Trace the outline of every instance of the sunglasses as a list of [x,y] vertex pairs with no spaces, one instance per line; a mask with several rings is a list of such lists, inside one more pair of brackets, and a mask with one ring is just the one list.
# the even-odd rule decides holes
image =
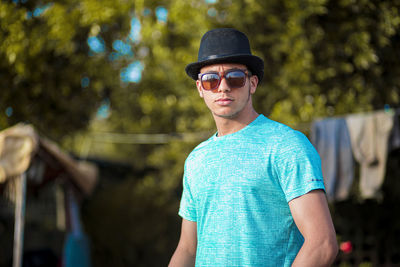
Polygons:
[[218,72],[210,72],[202,73],[198,74],[198,79],[200,80],[202,87],[206,90],[213,90],[219,87],[220,83],[224,76],[227,83],[230,88],[239,88],[244,86],[246,82],[246,78],[247,76],[251,77],[251,72],[247,70],[236,69],[232,69],[225,72],[221,74]]

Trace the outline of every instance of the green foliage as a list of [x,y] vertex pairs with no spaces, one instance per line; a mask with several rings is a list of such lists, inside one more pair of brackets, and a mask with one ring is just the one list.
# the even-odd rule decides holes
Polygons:
[[[112,42],[127,35],[130,19],[127,15],[133,7],[128,1],[97,1],[92,0],[78,1],[71,0],[53,3],[40,1],[9,2],[1,1],[0,9],[0,128],[4,128],[21,121],[32,123],[42,132],[55,138],[59,138],[69,133],[86,127],[101,100],[106,97],[111,88],[119,87],[119,67],[123,62],[110,62],[108,56],[112,50]],[[86,40],[91,36],[98,36],[104,39],[106,49],[104,53],[95,54],[90,52]],[[87,79],[88,85],[82,85],[82,78]],[[8,107],[11,112],[6,116],[5,112]]]
[[[256,53],[265,59],[266,67],[266,77],[256,96],[256,105],[260,111],[269,112],[272,118],[294,125],[300,122],[308,122],[317,116],[327,116],[369,110],[373,108],[383,108],[384,104],[399,105],[399,66],[392,61],[399,55],[399,4],[393,1],[287,1],[270,1],[259,3],[251,1],[240,1],[234,5],[229,5],[229,1],[219,1],[219,13],[229,14],[221,25],[233,26],[248,32]],[[235,19],[240,16],[240,20]]]
[[[154,1],[137,4],[135,14],[141,25],[141,41],[133,44],[135,59],[140,61],[144,67],[141,82],[129,84],[111,92],[110,96],[112,113],[106,121],[97,121],[91,125],[94,131],[101,129],[106,125],[108,131],[136,133],[166,133],[207,132],[211,134],[215,129],[209,112],[196,91],[194,81],[187,77],[184,71],[186,64],[197,60],[197,52],[200,39],[203,33],[212,27],[234,27],[247,33],[255,54],[265,59],[265,77],[258,89],[254,98],[256,109],[274,119],[299,128],[315,118],[381,108],[386,104],[399,105],[399,65],[395,60],[399,50],[399,5],[392,1],[329,1],[325,0],[301,1],[257,1],[243,0],[239,1],[221,0],[213,4],[201,1],[176,1]],[[181,152],[190,150],[195,144],[177,143],[162,145],[121,146],[109,154],[127,155],[127,159],[136,167],[152,166],[160,170],[159,181],[168,180],[171,188],[178,186],[183,167],[172,167],[183,162],[187,154]],[[165,22],[157,19],[156,10],[161,6],[168,10],[168,18]],[[92,152],[99,154],[105,153],[98,145]],[[181,170],[171,177],[171,168]]]

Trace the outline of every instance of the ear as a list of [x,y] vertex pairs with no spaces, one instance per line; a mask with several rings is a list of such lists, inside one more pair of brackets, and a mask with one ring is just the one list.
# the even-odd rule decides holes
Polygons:
[[255,93],[258,85],[259,79],[258,81],[258,76],[254,75],[253,75],[249,78],[250,86],[250,93],[253,94]]
[[201,98],[203,98],[203,92],[201,84],[199,80],[196,80],[196,86],[198,91]]

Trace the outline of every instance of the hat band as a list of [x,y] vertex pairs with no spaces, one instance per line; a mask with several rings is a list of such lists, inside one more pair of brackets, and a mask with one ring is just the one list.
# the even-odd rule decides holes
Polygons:
[[209,60],[217,59],[222,58],[232,57],[241,56],[251,56],[251,54],[225,54],[221,55],[210,55],[204,58],[198,60],[198,62]]

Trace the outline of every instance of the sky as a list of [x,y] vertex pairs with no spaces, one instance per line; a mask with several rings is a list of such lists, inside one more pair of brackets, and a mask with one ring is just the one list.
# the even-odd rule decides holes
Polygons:
[[[131,21],[131,28],[128,36],[126,40],[118,40],[114,41],[113,46],[113,50],[110,54],[110,60],[115,60],[122,56],[131,57],[133,56],[133,54],[130,43],[139,43],[141,36],[140,37],[141,26],[140,22],[137,18],[133,17]],[[142,72],[144,68],[143,64],[139,61],[134,60],[126,67],[121,70],[120,77],[122,81],[127,83],[132,82],[136,83],[140,82],[141,78]],[[98,36],[92,36],[88,38],[87,42],[90,48],[92,54],[103,53],[105,52],[105,45],[103,40]],[[162,23],[166,23],[168,16],[168,12],[166,8],[162,6],[158,6],[155,10],[155,13],[158,21]],[[148,8],[145,12],[152,12]]]
[[[133,52],[130,44],[140,43],[141,35],[140,36],[141,26],[140,22],[135,16],[131,20],[131,28],[126,40],[115,40],[112,45],[113,49],[109,56],[111,61],[119,58],[120,57],[129,57],[133,58]],[[136,83],[140,82],[144,68],[143,64],[139,60],[134,60],[129,65],[121,70],[120,75],[121,82],[129,83],[131,82]],[[87,41],[91,54],[104,53],[105,51],[105,44],[101,37],[97,36],[90,36]],[[106,100],[101,105],[97,111],[96,116],[99,119],[106,119],[110,114],[110,103]],[[155,10],[155,12],[157,19],[160,23],[167,23],[168,13],[167,9],[159,5]],[[81,79],[81,84],[83,88],[89,86],[90,80],[87,76]],[[149,14],[152,11],[148,9],[144,11]]]

